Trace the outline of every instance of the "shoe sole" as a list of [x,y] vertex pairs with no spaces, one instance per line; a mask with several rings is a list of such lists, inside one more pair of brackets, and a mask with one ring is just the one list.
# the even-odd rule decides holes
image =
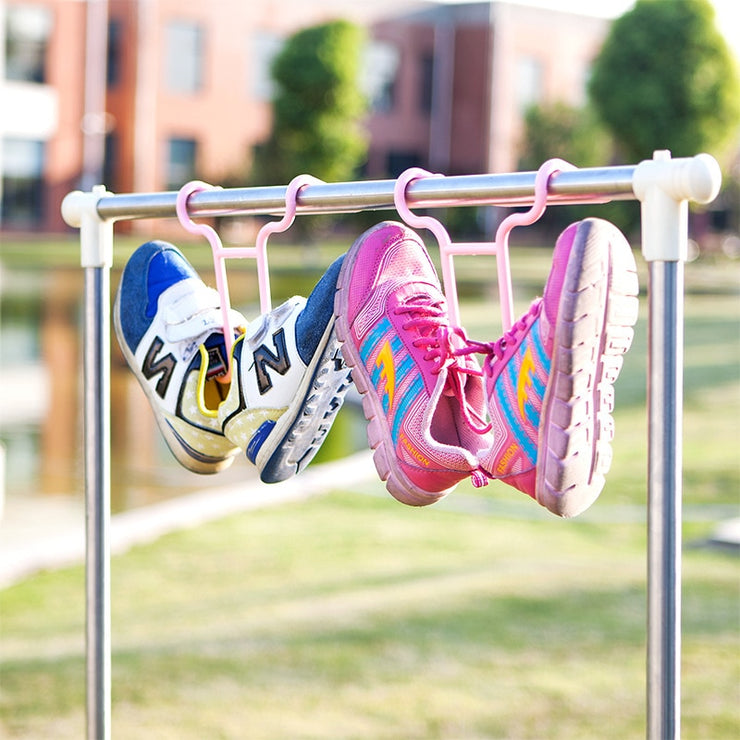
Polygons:
[[296,400],[279,419],[260,449],[255,460],[262,481],[266,483],[277,483],[292,477],[304,469],[316,455],[332,425],[351,383],[351,375],[342,358],[341,345],[336,335],[333,318],[327,325],[311,364],[306,371],[300,386],[296,392]]
[[[550,378],[545,394],[539,432],[539,460],[537,465],[536,500],[560,517],[572,517],[587,509],[600,494],[612,459],[614,384],[621,370],[623,359],[631,344],[638,313],[638,281],[635,262],[631,248],[620,232],[609,223],[598,219],[588,219],[580,223],[571,250],[559,306]],[[577,368],[593,366],[593,357],[597,358],[595,373],[589,374]]]
[[433,503],[447,494],[451,489],[435,492],[428,492],[414,485],[395,463],[396,457],[393,444],[387,425],[383,421],[385,417],[382,406],[373,393],[368,393],[372,386],[366,375],[361,357],[350,339],[351,333],[347,317],[349,294],[349,285],[352,269],[361,251],[361,245],[372,232],[387,227],[382,222],[361,236],[352,246],[345,257],[337,283],[335,299],[336,333],[342,343],[345,362],[351,368],[353,381],[362,399],[363,413],[368,423],[366,431],[368,443],[373,452],[373,461],[380,479],[385,482],[387,491],[399,501],[410,506],[425,506]]
[[[200,474],[215,474],[225,469],[231,465],[238,451],[236,449],[234,454],[224,458],[216,458],[206,455],[190,446],[172,427],[163,413],[159,410],[159,397],[147,383],[143,375],[140,371],[134,355],[130,350],[122,334],[120,316],[120,294],[118,292],[114,306],[114,328],[118,343],[129,367],[135,376],[148,398],[156,423],[170,450],[179,463],[192,472]],[[186,423],[190,423],[186,419],[182,420]]]

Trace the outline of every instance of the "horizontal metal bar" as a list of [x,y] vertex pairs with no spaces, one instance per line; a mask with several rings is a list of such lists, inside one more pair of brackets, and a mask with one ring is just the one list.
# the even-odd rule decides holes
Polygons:
[[[530,203],[534,192],[535,172],[432,177],[413,181],[407,189],[408,204],[415,208],[487,205],[514,206]],[[395,179],[353,182],[310,184],[299,192],[297,213],[302,214],[337,213],[392,209]],[[635,166],[590,168],[555,173],[550,182],[551,203],[575,203],[616,200],[635,199],[632,185]],[[189,209],[192,215],[219,216],[282,214],[285,207],[286,186],[271,186],[209,190],[196,193],[189,199]],[[112,220],[175,217],[176,192],[109,195],[101,197],[97,205],[99,218]]]

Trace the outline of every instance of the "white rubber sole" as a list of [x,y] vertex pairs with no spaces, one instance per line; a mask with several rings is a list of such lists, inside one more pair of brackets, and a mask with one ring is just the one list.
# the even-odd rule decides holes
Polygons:
[[624,355],[630,348],[638,312],[638,281],[633,253],[623,235],[610,223],[597,219],[587,219],[579,224],[572,247],[559,307],[551,371],[540,420],[536,488],[536,500],[559,517],[572,517],[587,509],[600,494],[612,460],[614,384],[621,370]]

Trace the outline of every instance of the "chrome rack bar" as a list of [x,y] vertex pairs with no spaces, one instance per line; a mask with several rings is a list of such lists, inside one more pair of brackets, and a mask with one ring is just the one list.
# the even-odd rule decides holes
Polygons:
[[[536,172],[457,176],[424,179],[412,182],[407,190],[410,207],[425,208],[484,205],[515,206],[531,202]],[[394,179],[340,183],[313,184],[302,188],[298,196],[297,214],[342,213],[370,210],[393,209]],[[592,202],[596,199],[634,199],[632,180],[635,167],[624,167],[585,169],[555,174],[550,182],[551,203]],[[279,214],[284,211],[286,186],[272,186],[210,190],[194,194],[187,202],[192,216],[225,216]],[[100,218],[112,220],[175,217],[176,192],[163,193],[106,195],[99,200],[97,209]]]
[[[687,255],[688,201],[709,203],[717,196],[721,182],[719,166],[709,154],[672,160],[668,152],[656,152],[653,158],[634,166],[582,169],[557,173],[550,182],[550,204],[606,202],[610,200],[641,200],[642,253],[649,266],[648,471],[648,562],[647,735],[650,740],[666,740],[680,736],[680,671],[682,398],[683,372],[683,265]],[[87,525],[87,705],[88,737],[106,740],[110,735],[110,585],[108,527],[110,514],[109,347],[109,271],[112,264],[113,223],[118,220],[175,217],[176,192],[112,195],[99,185],[90,192],[68,193],[61,206],[67,224],[80,228],[82,265],[86,271],[85,310],[85,488]],[[485,205],[510,206],[531,204],[536,172],[431,178],[414,181],[408,189],[409,206],[420,208]],[[299,191],[298,214],[337,213],[392,209],[394,180],[312,184]],[[214,216],[280,214],[285,210],[285,186],[209,190],[194,194],[188,205],[193,215]]]

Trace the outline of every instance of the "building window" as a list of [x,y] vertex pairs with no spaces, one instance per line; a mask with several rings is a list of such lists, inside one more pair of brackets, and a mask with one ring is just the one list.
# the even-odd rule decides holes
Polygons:
[[264,32],[260,32],[253,35],[251,42],[252,52],[248,70],[248,78],[251,82],[251,93],[255,99],[263,101],[271,101],[276,93],[272,73],[272,65],[275,58],[283,47],[284,41],[278,36]]
[[107,64],[106,68],[107,80],[107,84],[112,87],[119,85],[121,78],[121,74],[123,31],[121,20],[115,19],[111,19],[108,26],[107,55]]
[[7,8],[5,50],[5,77],[9,80],[38,83],[44,83],[46,79],[46,60],[48,43],[53,23],[52,13],[48,7],[32,5],[12,5]]
[[422,158],[417,152],[409,151],[404,151],[392,150],[387,154],[386,163],[387,174],[391,177],[396,178],[407,169],[414,167],[420,167],[424,165]]
[[366,49],[363,67],[363,78],[361,83],[370,105],[370,109],[376,113],[388,113],[393,110],[396,100],[396,84],[400,61],[400,52],[393,44],[382,42],[371,42]]
[[195,178],[196,172],[197,143],[194,139],[176,138],[170,138],[168,142],[166,174],[166,187],[170,190],[177,190],[185,183]]
[[118,136],[114,133],[107,133],[105,137],[104,146],[104,157],[102,178],[108,189],[114,192],[120,188],[118,177],[120,170],[118,166],[118,157],[119,143]]
[[167,25],[165,35],[165,83],[168,91],[174,93],[188,94],[197,92],[203,87],[204,41],[204,33],[202,28],[198,23],[183,21],[170,21]]
[[517,103],[520,111],[524,112],[533,105],[537,105],[542,101],[543,93],[543,67],[540,60],[533,57],[526,56],[518,58],[517,67]]
[[425,114],[431,114],[432,110],[433,96],[434,64],[434,58],[432,54],[424,54],[420,60],[420,97],[419,99],[421,112]]
[[43,219],[44,184],[43,177],[45,154],[45,142],[33,140],[13,138],[6,138],[3,143],[2,223],[6,226],[29,228],[40,227]]

